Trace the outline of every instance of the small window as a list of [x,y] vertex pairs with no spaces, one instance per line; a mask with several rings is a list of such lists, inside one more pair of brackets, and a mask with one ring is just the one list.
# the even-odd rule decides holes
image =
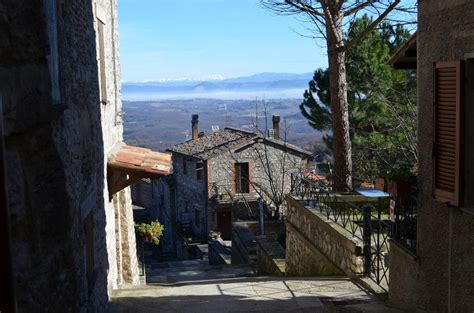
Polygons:
[[250,182],[249,167],[249,163],[247,162],[245,163],[235,163],[235,192],[238,193],[249,193],[250,191]]
[[98,47],[98,58],[99,74],[100,94],[101,98],[100,99],[103,104],[107,104],[107,95],[106,74],[106,68],[105,61],[106,57],[105,54],[105,38],[104,29],[105,24],[97,17],[97,25]]
[[187,175],[187,161],[184,157],[182,160],[183,165],[182,163],[183,169],[183,174],[186,175]]
[[196,162],[196,176],[197,180],[201,180],[203,176],[203,164],[200,162]]

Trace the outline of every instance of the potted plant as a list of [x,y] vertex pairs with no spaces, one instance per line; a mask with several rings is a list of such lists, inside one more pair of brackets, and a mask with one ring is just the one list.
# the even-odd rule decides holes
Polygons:
[[153,221],[149,223],[145,223],[137,224],[135,225],[135,229],[138,236],[139,236],[145,241],[143,242],[152,243],[155,245],[159,245],[161,237],[162,237],[164,229],[164,226],[158,221]]
[[410,181],[411,177],[409,169],[405,168],[393,168],[387,175],[387,192],[397,199],[402,200],[408,198],[411,186]]
[[377,177],[375,181],[375,189],[382,191],[387,192],[387,182],[385,178],[383,177]]

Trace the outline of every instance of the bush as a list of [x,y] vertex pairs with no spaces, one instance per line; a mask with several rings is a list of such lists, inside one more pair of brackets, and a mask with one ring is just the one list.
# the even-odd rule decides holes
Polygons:
[[137,234],[141,237],[147,242],[153,242],[155,245],[159,245],[161,237],[162,237],[164,229],[164,226],[158,221],[152,221],[150,224],[146,223],[136,224],[135,226],[135,230]]

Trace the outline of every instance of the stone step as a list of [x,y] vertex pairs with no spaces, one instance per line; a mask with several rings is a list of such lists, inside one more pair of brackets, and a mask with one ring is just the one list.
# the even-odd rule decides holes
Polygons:
[[228,279],[242,277],[251,277],[255,276],[255,271],[248,266],[244,265],[239,266],[225,265],[196,265],[192,266],[179,266],[172,268],[161,268],[153,270],[147,270],[147,284],[184,284],[199,281],[208,281],[218,279]]

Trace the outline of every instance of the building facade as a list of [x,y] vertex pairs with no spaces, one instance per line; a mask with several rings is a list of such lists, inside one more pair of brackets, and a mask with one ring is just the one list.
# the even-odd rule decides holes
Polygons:
[[[473,202],[474,175],[473,124],[474,58],[474,2],[467,0],[446,1],[440,0],[431,0],[418,2],[418,30],[415,44],[410,44],[417,52],[418,102],[418,144],[419,158],[417,243],[416,256],[392,243],[390,262],[390,302],[411,312],[472,312],[474,305],[474,221]],[[410,63],[409,58],[405,58],[406,64]]]
[[49,311],[54,312],[106,312],[111,291],[122,286],[139,284],[139,276],[130,190],[127,186],[133,181],[125,170],[119,173],[120,167],[110,162],[123,148],[120,87],[120,66],[118,50],[117,4],[115,0],[79,0],[75,1],[53,0],[32,1],[8,0],[0,2],[0,101],[5,155],[7,208],[10,238],[7,242],[11,251],[15,300],[18,311],[25,312]]
[[190,233],[195,238],[207,241],[208,232],[212,230],[221,232],[223,239],[230,239],[232,221],[254,219],[258,216],[257,198],[262,198],[268,203],[273,203],[279,206],[290,189],[291,173],[305,171],[310,153],[300,148],[279,139],[279,117],[274,116],[274,137],[270,138],[257,133],[231,128],[206,133],[198,133],[198,116],[193,116],[192,126],[193,139],[167,149],[172,153],[173,170],[170,199],[172,215],[181,231]]

